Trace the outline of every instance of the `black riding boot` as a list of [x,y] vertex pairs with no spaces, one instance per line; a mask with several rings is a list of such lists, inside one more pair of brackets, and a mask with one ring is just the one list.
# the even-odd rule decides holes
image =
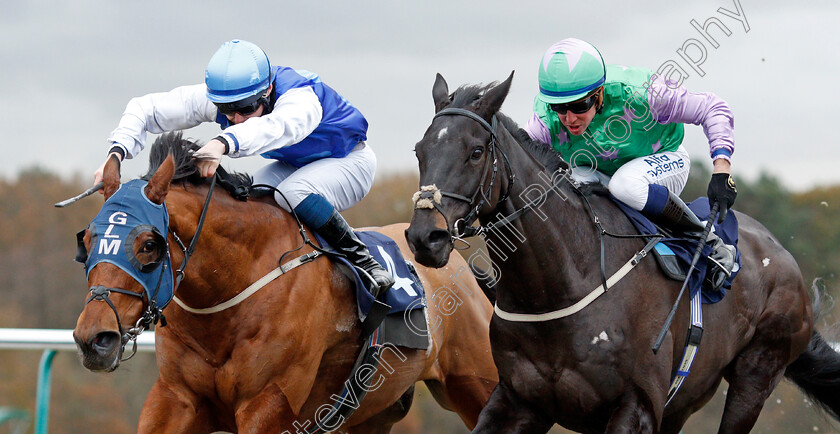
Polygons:
[[361,242],[339,212],[334,210],[332,214],[325,224],[316,230],[332,247],[345,256],[348,261],[356,267],[366,272],[373,279],[375,284],[371,289],[372,296],[377,297],[391,287],[395,282],[391,274],[380,265],[370,254],[365,244]]
[[[688,207],[677,195],[669,191],[669,196],[663,211],[656,215],[646,215],[655,223],[661,225],[668,229],[672,229],[675,237],[700,238],[705,225]],[[708,245],[712,247],[712,253],[709,257],[710,263],[707,269],[706,277],[712,289],[718,289],[731,274],[734,267],[736,250],[734,246],[727,245],[718,235],[710,231],[706,239]]]

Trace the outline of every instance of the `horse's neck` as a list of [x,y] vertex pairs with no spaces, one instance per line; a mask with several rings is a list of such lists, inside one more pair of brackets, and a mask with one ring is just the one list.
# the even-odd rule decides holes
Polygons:
[[[567,179],[562,179],[561,172],[547,173],[522,147],[516,146],[508,151],[512,172],[516,174],[516,180],[509,193],[509,198],[489,214],[483,216],[482,224],[496,221],[503,216],[508,216],[531,202],[539,205],[521,215],[506,226],[489,232],[485,240],[493,263],[499,272],[497,297],[502,307],[527,311],[531,308],[544,311],[548,306],[566,305],[576,301],[585,293],[580,281],[597,269],[599,238],[586,205]],[[545,195],[544,200],[535,200],[539,194]]]
[[[296,222],[289,214],[278,208],[260,203],[236,201],[222,192],[216,192],[207,214],[194,251],[184,271],[185,276],[175,295],[191,307],[202,308],[213,306],[231,299],[262,276],[278,266],[278,262],[283,253],[294,250],[302,244]],[[174,189],[167,200],[170,213],[170,228],[188,246],[194,237],[206,192],[203,188],[196,192]],[[182,265],[184,256],[179,247],[170,243],[174,268]]]

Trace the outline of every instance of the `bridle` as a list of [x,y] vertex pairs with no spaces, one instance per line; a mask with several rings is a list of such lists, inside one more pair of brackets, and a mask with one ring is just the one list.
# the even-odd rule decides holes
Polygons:
[[[495,113],[491,119],[492,125],[476,113],[460,108],[445,108],[436,113],[433,119],[443,116],[465,116],[479,123],[490,135],[488,146],[489,158],[485,159],[491,166],[489,171],[486,165],[482,172],[482,177],[474,193],[469,197],[450,192],[440,190],[434,185],[424,186],[412,197],[416,208],[435,208],[444,218],[447,224],[447,229],[450,233],[450,243],[454,246],[455,241],[462,241],[468,245],[464,239],[484,233],[484,227],[476,227],[472,225],[478,218],[480,211],[491,198],[499,169],[497,151],[502,156],[505,166],[505,172],[508,180],[506,190],[501,195],[497,203],[501,203],[508,199],[512,187],[515,182],[515,175],[512,171],[508,157],[503,150],[497,147],[497,136],[498,120]],[[446,215],[440,207],[440,200],[441,196],[467,203],[471,207],[470,212],[450,225]],[[490,178],[486,190],[482,189],[487,182],[488,172]]]
[[[121,336],[121,343],[120,354],[123,354],[125,347],[129,342],[133,343],[131,354],[120,361],[126,361],[132,358],[136,352],[138,336],[152,325],[160,322],[162,327],[166,326],[166,319],[162,312],[163,308],[158,305],[157,297],[161,282],[167,267],[164,262],[161,266],[161,274],[158,280],[158,286],[149,298],[146,291],[139,293],[119,288],[114,288],[98,285],[90,288],[90,295],[85,304],[95,300],[105,301],[114,313]],[[174,294],[184,277],[185,269],[194,250],[203,226],[218,176],[214,174],[199,218],[195,233],[187,248],[174,231],[169,230],[176,242],[183,252],[184,258],[175,273],[175,280],[172,292]],[[112,293],[118,293],[134,297],[140,298],[146,306],[143,313],[134,326],[125,330],[123,329],[122,322],[115,306],[108,296]],[[169,256],[169,242],[164,233],[164,254]]]

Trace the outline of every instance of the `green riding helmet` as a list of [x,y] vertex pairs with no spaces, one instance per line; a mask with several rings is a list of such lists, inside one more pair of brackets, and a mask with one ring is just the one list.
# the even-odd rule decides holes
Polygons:
[[538,97],[544,102],[550,104],[566,103],[583,98],[590,92],[604,84],[606,77],[606,71],[603,59],[599,51],[589,43],[575,38],[569,38],[560,41],[551,46],[545,53],[540,66],[538,76],[540,91]]

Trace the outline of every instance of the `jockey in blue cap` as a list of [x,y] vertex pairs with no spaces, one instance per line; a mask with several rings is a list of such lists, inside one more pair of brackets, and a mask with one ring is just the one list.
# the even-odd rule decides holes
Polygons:
[[[109,158],[113,153],[120,159],[134,157],[145,147],[146,132],[159,133],[190,128],[205,122],[217,122],[223,131],[194,154],[201,176],[213,176],[223,154],[234,158],[257,155],[274,161],[254,174],[254,183],[274,185],[288,199],[301,221],[313,229],[357,267],[368,273],[375,282],[374,297],[394,284],[392,275],[379,265],[339,213],[360,201],[369,191],[373,183],[376,161],[373,151],[365,142],[368,122],[357,109],[313,73],[281,66],[272,66],[265,52],[251,42],[233,40],[223,44],[210,60],[205,72],[205,83],[178,87],[168,92],[147,94],[130,100],[118,126],[109,137]],[[279,194],[275,194],[276,203],[288,211],[292,211]],[[94,174],[96,183],[102,179],[104,164]]]

